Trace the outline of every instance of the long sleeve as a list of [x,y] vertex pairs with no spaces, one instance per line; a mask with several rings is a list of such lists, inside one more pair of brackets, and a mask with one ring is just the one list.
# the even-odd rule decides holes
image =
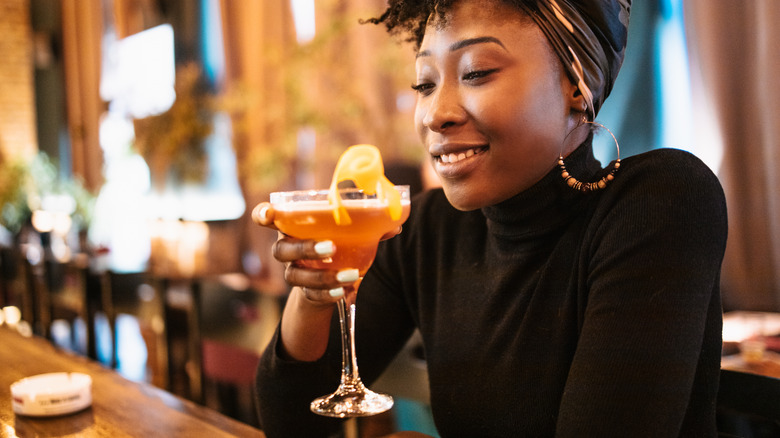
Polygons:
[[[329,348],[324,357],[315,362],[301,362],[286,360],[279,353],[281,339],[278,327],[276,332],[263,354],[257,371],[256,384],[257,405],[261,426],[267,437],[313,438],[330,436],[339,430],[342,421],[316,415],[310,412],[309,405],[313,399],[333,391],[338,383],[340,356]],[[331,339],[330,345],[335,341]]]
[[595,216],[585,240],[590,246],[582,248],[589,290],[578,343],[561,403],[556,436],[624,436],[629,429],[632,436],[664,437],[689,436],[691,431],[697,431],[697,436],[714,436],[714,410],[711,404],[716,394],[721,340],[719,274],[726,236],[726,212],[723,194],[714,175],[691,155],[666,151],[655,155],[661,165],[646,167],[647,171],[635,173],[624,183],[619,198],[602,200],[602,216]]
[[[256,380],[256,394],[261,427],[269,438],[282,437],[304,437],[308,438],[327,437],[339,431],[342,421],[313,414],[308,407],[313,399],[333,392],[337,387],[341,373],[341,345],[338,312],[334,312],[327,352],[320,360],[313,362],[302,362],[287,360],[280,355],[281,334],[279,328],[264,352],[258,368]],[[407,308],[400,298],[392,276],[383,281],[376,279],[371,268],[358,294],[356,309],[356,349],[359,371],[362,379],[368,386],[381,374],[411,334],[413,327]],[[377,270],[388,271],[378,266]]]

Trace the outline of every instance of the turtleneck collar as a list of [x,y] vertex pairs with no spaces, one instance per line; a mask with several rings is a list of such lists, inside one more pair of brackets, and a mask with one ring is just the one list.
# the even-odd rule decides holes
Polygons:
[[[488,231],[497,237],[518,240],[532,239],[553,231],[570,222],[571,218],[584,207],[594,193],[585,194],[571,188],[566,184],[560,174],[560,169],[556,165],[552,170],[530,188],[506,200],[494,205],[482,208],[482,212],[487,220]],[[580,180],[590,181],[602,169],[599,161],[595,159],[592,149],[592,135],[565,159],[567,169]]]

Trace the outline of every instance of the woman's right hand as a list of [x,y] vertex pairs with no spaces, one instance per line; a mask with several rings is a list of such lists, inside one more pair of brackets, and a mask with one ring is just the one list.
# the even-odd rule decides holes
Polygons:
[[[300,288],[300,293],[314,306],[328,306],[334,303],[344,296],[344,286],[353,284],[359,277],[359,271],[355,269],[345,269],[340,271],[317,269],[304,266],[303,260],[317,260],[332,256],[336,248],[332,241],[318,241],[293,238],[280,233],[280,237],[273,247],[273,255],[275,259],[285,264],[285,281],[291,286]],[[261,203],[253,210],[252,217],[256,224],[276,230],[273,220],[274,214],[273,206],[269,203]]]
[[[335,250],[333,242],[296,239],[280,233],[280,237],[273,246],[273,257],[286,265],[284,280],[293,287],[284,309],[281,324],[281,343],[285,356],[294,360],[313,361],[321,358],[327,347],[331,318],[334,308],[333,304],[345,295],[345,286],[351,285],[358,280],[359,274],[358,269],[349,269],[338,271],[308,268],[303,265],[301,261],[320,259],[331,256]],[[273,224],[274,210],[270,203],[261,203],[252,211],[252,217],[255,223],[268,228],[277,229]]]

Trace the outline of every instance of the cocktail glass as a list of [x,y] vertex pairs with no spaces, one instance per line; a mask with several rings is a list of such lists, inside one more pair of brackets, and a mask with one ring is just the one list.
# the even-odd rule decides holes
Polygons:
[[380,238],[395,230],[408,218],[410,206],[409,186],[394,186],[401,196],[402,215],[394,221],[389,212],[386,200],[358,189],[340,189],[339,194],[351,220],[349,225],[337,224],[333,214],[333,208],[328,200],[329,190],[307,190],[271,193],[270,201],[274,209],[274,223],[280,231],[294,238],[333,241],[336,248],[335,253],[327,259],[301,261],[305,266],[320,269],[340,270],[350,268],[359,270],[360,278],[351,285],[345,287],[345,295],[337,304],[340,320],[342,348],[342,369],[340,385],[334,393],[316,399],[309,405],[313,412],[324,416],[344,418],[373,415],[386,411],[393,406],[392,396],[371,391],[362,382],[359,376],[355,348],[355,299],[360,282],[374,260]]

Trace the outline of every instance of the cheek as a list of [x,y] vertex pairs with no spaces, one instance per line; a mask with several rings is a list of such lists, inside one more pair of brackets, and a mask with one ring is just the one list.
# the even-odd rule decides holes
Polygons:
[[528,93],[518,100],[506,101],[502,104],[496,104],[484,110],[484,120],[499,129],[501,134],[522,142],[529,142],[545,144],[554,143],[558,146],[557,139],[560,133],[565,131],[565,113],[559,95],[548,93]]
[[523,190],[545,175],[555,164],[562,145],[562,129],[560,111],[556,102],[548,100],[530,104],[533,99],[525,99],[521,101],[507,102],[501,105],[495,105],[490,108],[485,108],[481,119],[483,130],[489,137],[496,160],[494,164],[495,175],[505,175],[508,179],[508,184]]
[[512,142],[520,140],[531,134],[534,129],[534,123],[535,113],[533,108],[529,108],[523,100],[511,100],[506,98],[481,96],[483,98],[474,98],[467,102],[467,106],[475,124],[482,133],[487,136],[487,140],[491,142]]

